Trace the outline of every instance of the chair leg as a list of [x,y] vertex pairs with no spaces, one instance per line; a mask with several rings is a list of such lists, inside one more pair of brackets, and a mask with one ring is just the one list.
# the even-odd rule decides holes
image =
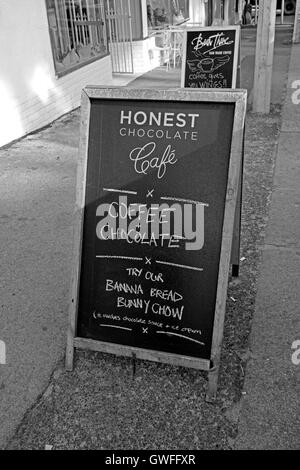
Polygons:
[[167,53],[167,62],[166,71],[168,72],[170,68],[170,50],[168,50]]

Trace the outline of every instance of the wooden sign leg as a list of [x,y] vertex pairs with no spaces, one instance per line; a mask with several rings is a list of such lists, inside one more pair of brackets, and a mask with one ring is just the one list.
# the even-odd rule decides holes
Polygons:
[[245,128],[244,131],[242,149],[242,159],[241,170],[239,180],[239,186],[237,198],[237,202],[235,214],[233,236],[231,257],[232,271],[232,277],[238,277],[239,275],[240,260],[241,232],[242,205],[243,201],[242,197],[243,189],[243,178],[244,156],[245,132]]
[[208,376],[208,384],[206,397],[206,401],[210,403],[214,403],[216,400],[218,382],[219,372],[219,359],[214,361],[213,368],[209,371]]
[[242,173],[241,171],[240,178],[238,196],[236,209],[235,213],[234,226],[231,257],[232,271],[232,277],[239,277],[240,254],[241,232],[241,227],[242,205]]
[[[239,189],[236,209],[234,222],[234,226],[232,246],[231,260],[232,270],[232,277],[239,277],[240,254],[241,232],[241,227],[242,205],[242,194],[243,172],[244,148],[244,137],[243,139],[243,145],[242,164],[239,185]],[[239,89],[241,85],[241,40],[239,46],[238,64],[237,73],[237,81],[236,85]]]

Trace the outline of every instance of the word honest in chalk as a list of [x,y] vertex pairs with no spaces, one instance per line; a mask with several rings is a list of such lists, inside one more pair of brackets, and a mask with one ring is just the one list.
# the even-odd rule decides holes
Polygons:
[[200,115],[196,113],[187,113],[157,112],[158,113],[141,111],[134,112],[130,111],[126,112],[123,110],[121,110],[120,119],[120,124],[124,125],[125,124],[129,125],[134,124],[139,126],[148,125],[152,126],[155,125],[165,127],[171,127],[175,126],[181,128],[183,128],[187,126],[192,129],[195,128],[196,122]]

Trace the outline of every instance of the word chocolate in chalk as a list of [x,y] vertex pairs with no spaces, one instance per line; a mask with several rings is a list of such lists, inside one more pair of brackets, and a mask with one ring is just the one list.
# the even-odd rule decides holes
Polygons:
[[136,243],[147,244],[155,246],[166,246],[169,248],[178,248],[180,241],[185,240],[185,250],[201,250],[204,245],[204,236],[205,232],[204,221],[205,204],[197,203],[186,203],[182,204],[176,203],[170,205],[166,203],[149,205],[134,203],[129,204],[127,196],[119,196],[118,200],[108,203],[101,204],[97,207],[96,214],[100,219],[96,226],[96,234],[99,240],[125,240],[129,243]]

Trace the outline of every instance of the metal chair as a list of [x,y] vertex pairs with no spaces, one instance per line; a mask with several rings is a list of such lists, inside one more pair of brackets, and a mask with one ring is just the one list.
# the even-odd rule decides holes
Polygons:
[[179,65],[182,59],[183,50],[183,46],[184,30],[182,29],[174,28],[170,27],[171,37],[170,46],[171,44],[170,51],[170,60],[172,63],[174,69],[177,65],[177,61]]

